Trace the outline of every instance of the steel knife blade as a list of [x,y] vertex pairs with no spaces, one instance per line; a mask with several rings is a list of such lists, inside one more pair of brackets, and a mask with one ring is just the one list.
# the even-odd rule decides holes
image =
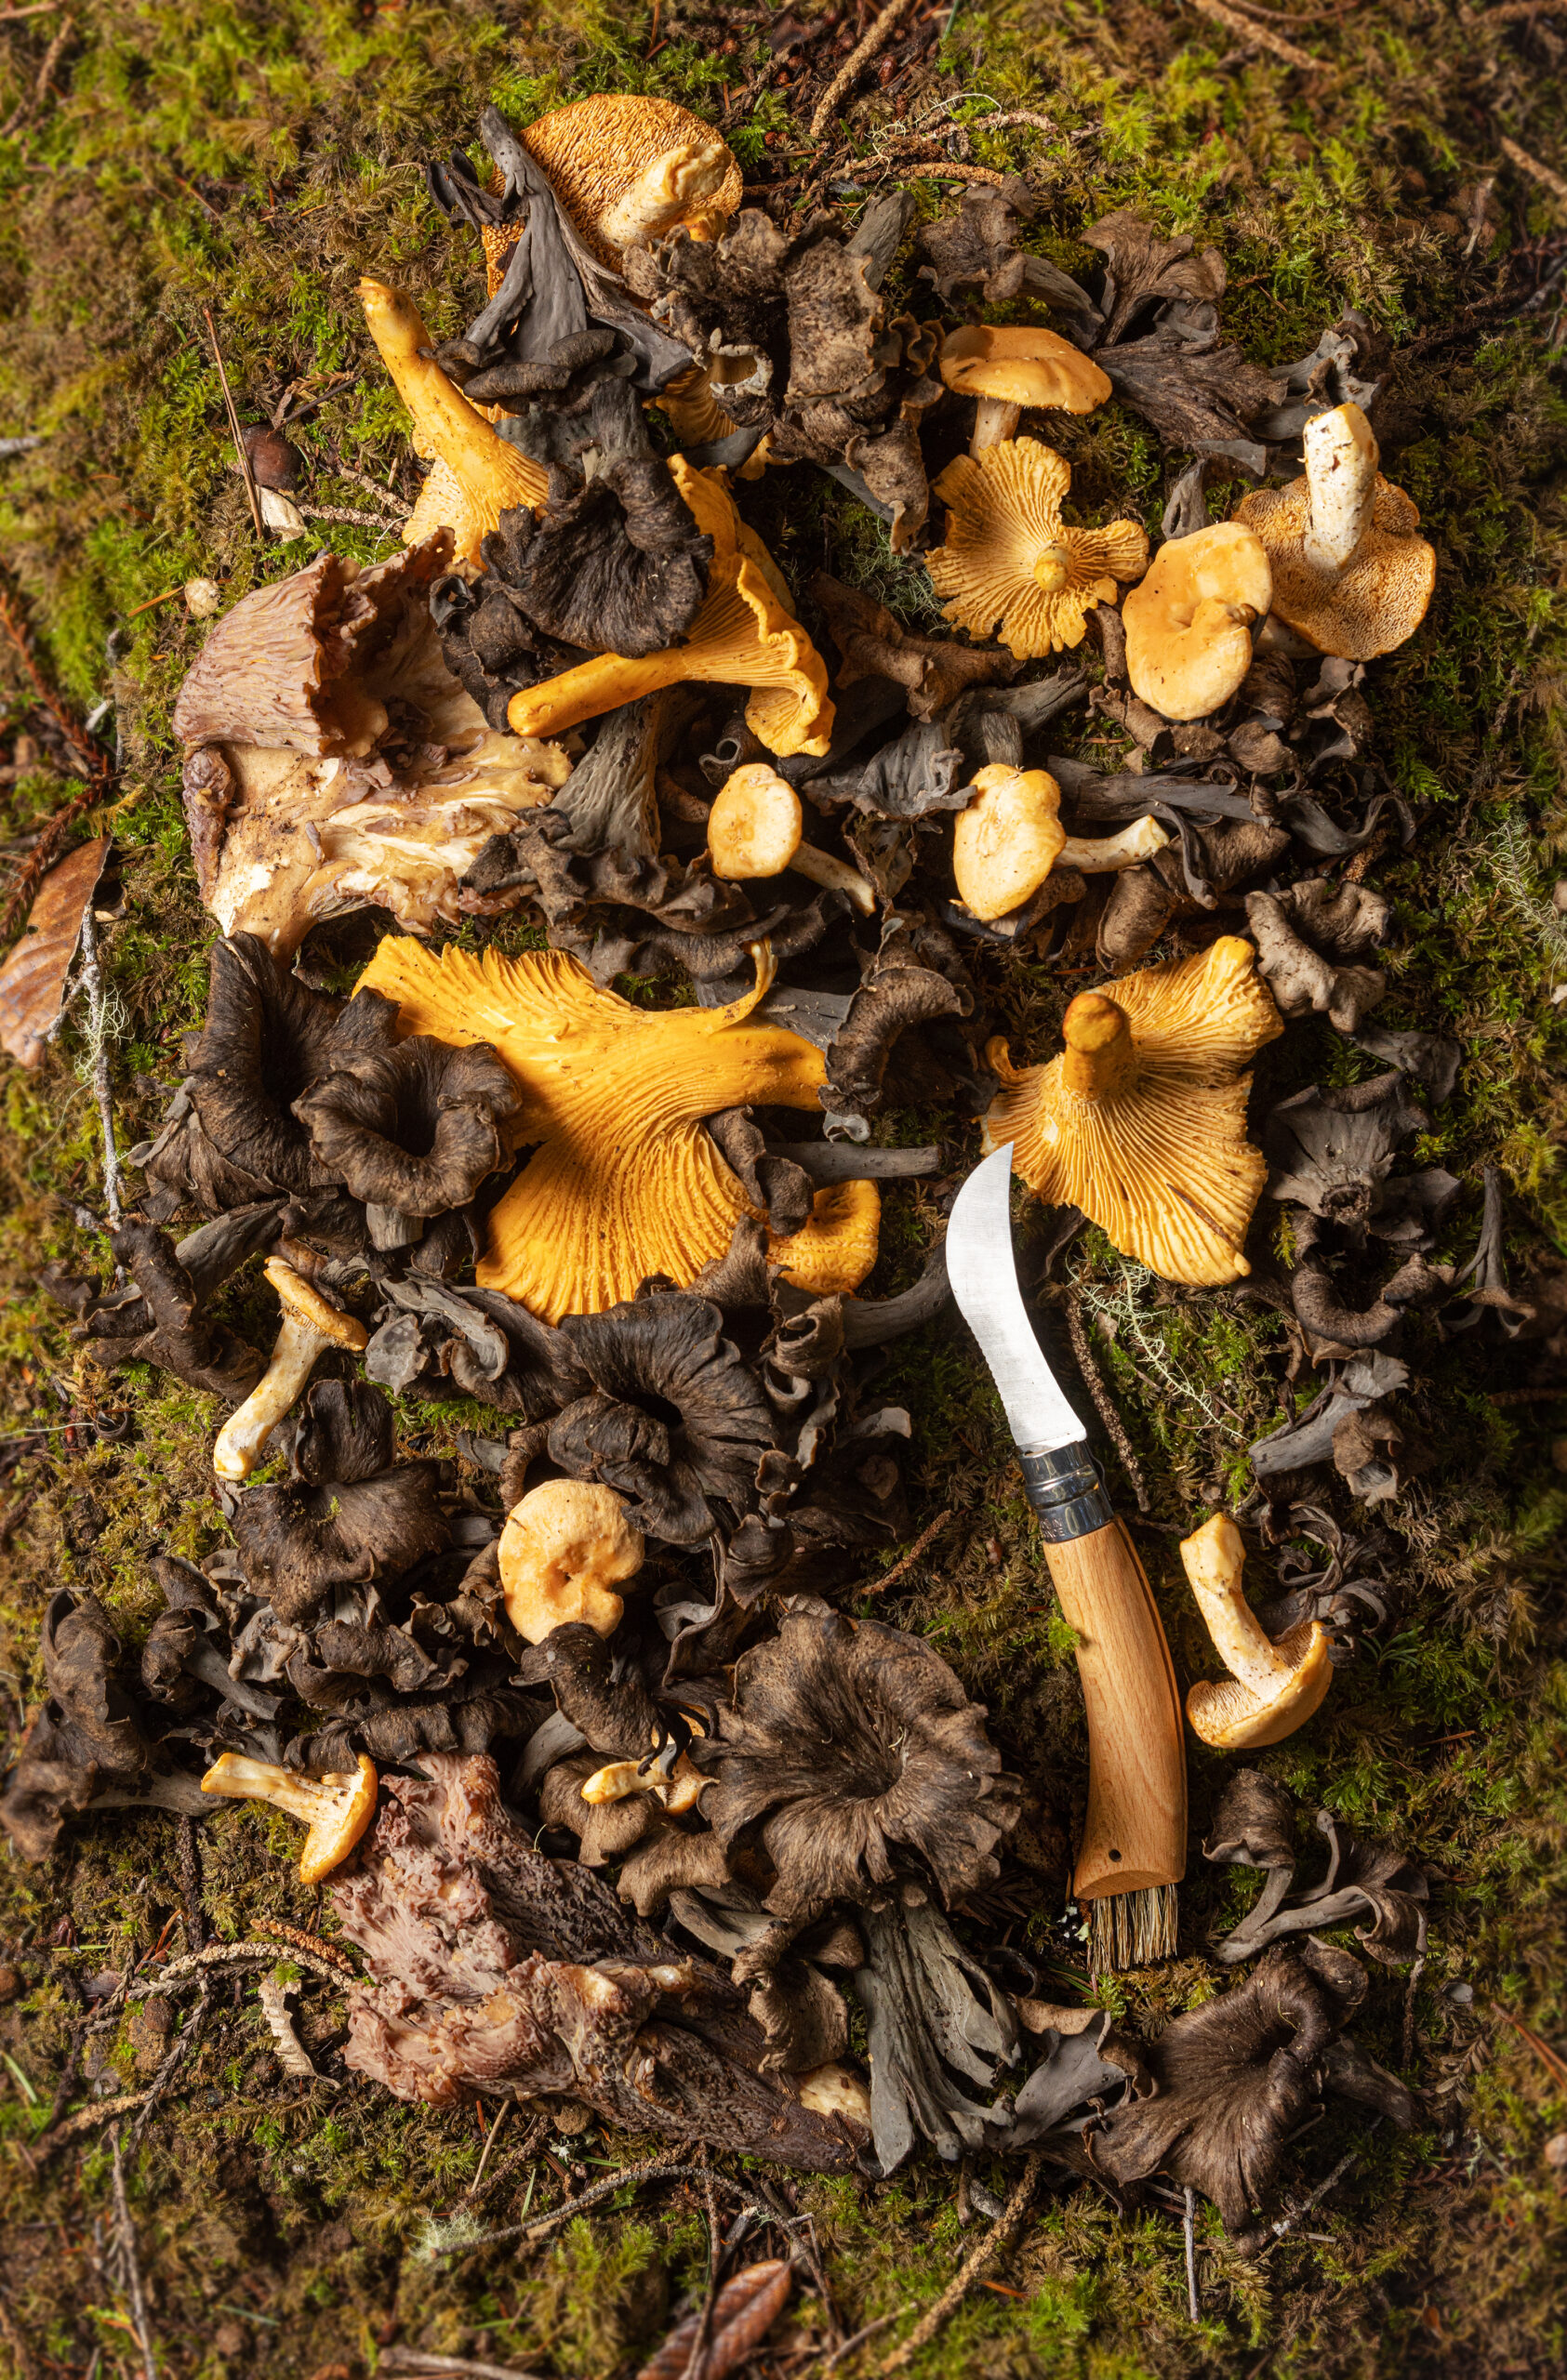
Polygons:
[[1047,1453],[1084,1440],[1085,1429],[1056,1382],[1029,1319],[1018,1284],[1011,1225],[1010,1200],[1013,1146],[1010,1143],[981,1162],[968,1177],[952,1206],[946,1244],[948,1272],[953,1297],[979,1344],[1001,1398],[1014,1442],[1022,1453]]

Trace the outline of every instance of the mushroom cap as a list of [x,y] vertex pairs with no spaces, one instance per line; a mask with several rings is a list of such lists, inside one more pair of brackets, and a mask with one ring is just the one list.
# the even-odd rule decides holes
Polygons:
[[376,1811],[378,1785],[378,1771],[368,1756],[360,1754],[355,1772],[325,1774],[316,1780],[332,1797],[310,1827],[299,1860],[300,1882],[308,1885],[319,1882],[344,1861],[368,1830]]
[[1245,1139],[1248,1066],[1257,1049],[1284,1029],[1273,1001],[1255,974],[1251,944],[1228,935],[1190,959],[1172,961],[1117,980],[1111,996],[1089,993],[1072,1002],[1062,1024],[1067,1051],[1044,1066],[1014,1068],[1002,1040],[991,1041],[987,1055],[1003,1086],[984,1119],[987,1150],[1014,1143],[1016,1169],[1044,1202],[1081,1207],[1122,1251],[1168,1279],[1201,1286],[1227,1285],[1251,1269],[1241,1251],[1253,1210],[1268,1178],[1268,1162]]
[[272,1257],[264,1267],[265,1276],[278,1294],[286,1316],[307,1323],[335,1343],[354,1352],[362,1352],[369,1342],[365,1328],[356,1317],[334,1306],[317,1289],[282,1258]]
[[1084,414],[1103,403],[1112,394],[1112,382],[1093,360],[1066,339],[1047,329],[981,324],[963,327],[946,337],[939,353],[938,366],[942,381],[962,395],[1000,400],[1025,406]]
[[706,598],[680,645],[632,660],[606,653],[517,694],[508,707],[509,725],[520,736],[551,735],[669,684],[692,681],[747,686],[750,692],[744,717],[754,734],[774,754],[826,756],[835,718],[824,663],[796,617],[785,583],[760,540],[739,520],[721,472],[698,470],[678,455],[671,457],[670,469],[698,529],[714,541]]
[[879,1251],[881,1203],[877,1183],[872,1180],[851,1180],[821,1188],[815,1195],[809,1218],[796,1234],[769,1239],[768,1260],[781,1266],[784,1280],[817,1296],[853,1292],[873,1269]]
[[476,1271],[480,1286],[501,1290],[552,1323],[567,1314],[597,1314],[634,1296],[643,1279],[660,1272],[684,1287],[727,1251],[736,1220],[751,1210],[742,1186],[702,1126],[703,1117],[732,1106],[781,1104],[814,1110],[826,1076],[824,1055],[800,1036],[750,1018],[772,980],[765,945],[755,945],[759,977],[753,992],[722,1009],[643,1010],[598,988],[578,960],[560,953],[432,952],[409,939],[384,938],[360,982],[399,1001],[401,1028],[464,1046],[491,1043],[522,1089],[525,1103],[511,1128],[516,1143],[540,1145],[490,1215],[488,1250]]
[[630,94],[598,94],[551,111],[523,129],[517,137],[546,175],[561,205],[601,261],[618,267],[621,245],[604,230],[606,219],[640,187],[657,182],[668,197],[655,228],[660,232],[686,221],[697,237],[710,237],[741,205],[741,165],[715,128],[672,100]]
[[1166,542],[1156,554],[1143,580],[1126,595],[1122,607],[1128,675],[1135,693],[1168,719],[1182,721],[1199,719],[1216,709],[1238,690],[1252,664],[1252,625],[1267,616],[1273,592],[1268,554],[1258,536],[1233,520]]
[[1262,1696],[1238,1678],[1197,1682],[1189,1689],[1186,1707],[1189,1723],[1202,1740],[1217,1749],[1242,1750],[1279,1743],[1305,1724],[1324,1700],[1332,1680],[1331,1634],[1320,1622],[1305,1620],[1274,1642],[1274,1652],[1289,1671],[1270,1695]]
[[801,843],[803,826],[803,805],[793,787],[765,761],[745,763],[731,774],[713,800],[709,818],[709,850],[714,875],[725,880],[774,877],[788,867]]
[[985,922],[1005,916],[1032,897],[1048,876],[1067,840],[1059,821],[1060,787],[1048,772],[989,764],[980,769],[974,779],[975,798],[954,821],[953,870],[959,895],[973,916]]
[[1114,603],[1119,582],[1136,578],[1148,563],[1148,537],[1140,524],[1123,520],[1095,530],[1064,525],[1060,508],[1070,487],[1070,468],[1056,451],[1031,439],[1016,439],[953,459],[934,484],[949,513],[945,543],[926,558],[933,587],[948,599],[942,616],[978,637],[989,637],[999,620],[1001,639],[1019,659],[1035,658],[1082,642],[1087,611],[1098,602]]
[[1303,475],[1282,490],[1255,490],[1242,499],[1234,517],[1259,536],[1272,567],[1272,614],[1322,653],[1357,660],[1370,659],[1396,648],[1413,635],[1424,618],[1434,588],[1436,559],[1433,546],[1417,535],[1420,514],[1411,497],[1378,475],[1371,523],[1352,556],[1335,575],[1316,569],[1306,558],[1305,540],[1309,525],[1310,484]]
[[623,1613],[623,1599],[611,1589],[636,1575],[644,1560],[644,1537],[628,1522],[621,1498],[606,1486],[558,1478],[543,1483],[525,1496],[509,1515],[499,1540],[498,1566],[508,1618],[526,1643],[540,1644],[558,1625],[583,1621],[605,1638],[614,1633]]

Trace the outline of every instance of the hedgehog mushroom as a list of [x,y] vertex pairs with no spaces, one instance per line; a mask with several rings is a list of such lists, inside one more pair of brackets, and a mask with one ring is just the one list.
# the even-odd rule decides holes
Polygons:
[[514,695],[508,708],[510,725],[518,736],[551,735],[676,682],[697,681],[743,685],[752,690],[744,717],[760,742],[776,754],[825,756],[830,747],[834,714],[824,665],[792,611],[784,582],[757,537],[741,522],[719,473],[702,472],[676,455],[669,465],[682,498],[713,548],[707,596],[681,644],[640,658],[604,654]]
[[1235,1751],[1279,1743],[1305,1724],[1324,1699],[1332,1678],[1331,1636],[1320,1621],[1305,1620],[1275,1641],[1268,1638],[1245,1599],[1242,1585],[1244,1545],[1232,1519],[1219,1512],[1180,1544],[1183,1566],[1212,1642],[1231,1675],[1222,1682],[1199,1681],[1188,1691],[1187,1716],[1198,1737],[1215,1748]]
[[517,138],[545,174],[564,211],[599,260],[618,271],[625,248],[645,245],[682,225],[697,240],[714,239],[741,204],[741,166],[714,127],[669,99],[637,95],[598,94],[551,112],[522,130]]
[[1142,581],[1127,594],[1122,608],[1128,676],[1135,694],[1171,721],[1190,721],[1215,712],[1238,690],[1253,664],[1252,628],[1268,615],[1273,588],[1268,555],[1258,536],[1237,522],[1229,521],[1167,542],[1162,547]]
[[1102,839],[1068,838],[1058,823],[1060,787],[1049,773],[991,762],[978,771],[974,780],[974,798],[954,822],[953,867],[959,895],[973,916],[987,922],[1008,915],[1032,897],[1058,864],[1088,872],[1116,872],[1150,856],[1169,841],[1168,834],[1151,818],[1139,819],[1114,835]]
[[727,881],[773,877],[788,868],[828,889],[842,892],[864,916],[875,914],[875,890],[857,869],[803,841],[803,813],[798,793],[766,761],[749,762],[731,773],[713,801],[709,817],[709,849],[713,875]]
[[282,1308],[281,1325],[268,1368],[259,1382],[224,1424],[214,1446],[213,1467],[219,1478],[237,1482],[247,1478],[260,1459],[267,1438],[297,1400],[320,1355],[333,1345],[362,1353],[369,1340],[362,1323],[335,1306],[281,1258],[272,1258],[264,1268],[267,1279],[277,1291]]
[[201,1792],[219,1797],[261,1800],[305,1822],[308,1830],[299,1862],[299,1880],[306,1885],[317,1884],[339,1867],[367,1831],[375,1815],[378,1786],[378,1771],[368,1757],[361,1753],[355,1772],[310,1776],[266,1762],[225,1752],[201,1779]]
[[452,530],[457,560],[483,567],[482,537],[498,527],[503,510],[542,504],[549,491],[545,470],[505,440],[454,384],[432,355],[433,342],[417,308],[404,292],[367,277],[360,279],[358,291],[371,335],[412,420],[414,451],[435,461],[402,534],[405,544],[416,545],[442,526]]
[[989,1043],[987,1058],[1003,1085],[984,1120],[987,1150],[1014,1144],[1016,1169],[1046,1203],[1080,1206],[1121,1250],[1167,1279],[1197,1286],[1225,1286],[1251,1270],[1242,1250],[1250,1218],[1268,1177],[1267,1160],[1244,1139],[1249,1064],[1257,1049],[1283,1030],[1274,1004],[1255,975],[1251,945],[1237,937],[1223,937],[1203,953],[1126,976],[1116,983],[1114,998],[1090,991],[1072,1000],[1062,1022],[1066,1051],[1047,1065],[1015,1069],[1000,1038]]
[[578,961],[563,954],[430,953],[412,941],[387,937],[360,982],[399,1002],[401,1028],[462,1046],[491,1043],[522,1090],[524,1105],[510,1128],[517,1144],[538,1144],[530,1161],[490,1214],[488,1252],[476,1272],[480,1287],[500,1290],[551,1323],[564,1315],[596,1314],[634,1296],[644,1278],[661,1273],[684,1287],[728,1250],[736,1220],[752,1207],[701,1119],[747,1104],[815,1109],[826,1072],[822,1053],[798,1035],[750,1018],[772,982],[766,945],[754,945],[758,972],[754,991],[723,1008],[646,1012],[599,989]]
[[1023,407],[1084,414],[1103,403],[1112,393],[1112,383],[1097,364],[1069,342],[1046,329],[980,324],[963,327],[945,338],[937,361],[941,378],[951,390],[977,400],[970,453],[974,456],[1015,437]]
[[507,1615],[519,1634],[530,1645],[539,1644],[561,1624],[583,1622],[606,1638],[616,1631],[623,1613],[623,1598],[613,1590],[635,1576],[644,1564],[644,1535],[628,1522],[622,1499],[607,1487],[566,1478],[546,1481],[527,1493],[509,1514],[499,1540],[498,1566]]
[[1235,517],[1261,539],[1272,568],[1272,614],[1322,653],[1362,661],[1391,651],[1413,635],[1425,615],[1435,583],[1435,551],[1417,533],[1420,516],[1413,499],[1380,476],[1378,443],[1361,409],[1351,402],[1308,420],[1304,434],[1305,475],[1282,490],[1256,490],[1243,498]]
[[1070,466],[1052,449],[1031,439],[1016,439],[953,460],[934,484],[949,513],[945,544],[926,559],[932,584],[948,600],[943,617],[977,637],[989,637],[999,619],[1001,639],[1018,659],[1036,658],[1082,642],[1088,609],[1116,600],[1117,583],[1135,579],[1148,564],[1148,537],[1140,523],[1121,520],[1097,530],[1066,526],[1060,509],[1070,485]]

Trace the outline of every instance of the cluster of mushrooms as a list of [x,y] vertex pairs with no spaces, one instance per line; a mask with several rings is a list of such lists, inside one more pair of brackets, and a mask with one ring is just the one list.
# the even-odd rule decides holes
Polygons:
[[[1122,212],[1082,234],[1105,259],[1097,295],[1017,245],[1028,190],[979,188],[917,234],[907,192],[787,229],[741,202],[738,166],[711,128],[662,100],[594,98],[516,132],[486,111],[487,178],[455,157],[431,189],[483,241],[489,299],[462,337],[436,344],[405,294],[366,279],[364,313],[431,467],[396,558],[366,569],[327,551],[219,620],[178,698],[186,811],[201,895],[219,924],[207,1015],[114,1249],[117,1286],[51,1274],[89,1355],[152,1362],[229,1404],[212,1461],[232,1541],[199,1563],[159,1559],[164,1605],[136,1667],[93,1598],[63,1591],[45,1622],[49,1692],[0,1810],[28,1857],[88,1808],[259,1798],[306,1823],[302,1864],[368,1964],[350,1993],[349,2066],[408,2097],[573,2097],[616,2122],[822,2170],[889,2172],[922,2139],[946,2155],[1029,2148],[1130,2199],[1157,2173],[1205,2191],[1242,2235],[1308,2104],[1331,2089],[1410,2121],[1409,2096],[1348,2037],[1365,1971],[1317,1932],[1354,1920],[1372,1957],[1412,1956],[1426,1882],[1406,1861],[1334,1832],[1327,1882],[1293,1900],[1294,1812],[1248,1770],[1223,1800],[1208,1857],[1268,1869],[1267,1892],[1220,1956],[1258,1961],[1245,1982],[1139,2045],[1097,2012],[1052,2007],[1001,1919],[1022,1792],[953,1673],[924,1640],[840,1607],[876,1554],[906,1533],[898,1456],[910,1417],[875,1395],[881,1348],[941,1311],[941,1254],[899,1295],[867,1300],[887,1180],[941,1176],[942,1151],[875,1144],[887,1108],[942,1104],[1007,1143],[1029,1188],[1170,1283],[1232,1288],[1264,1188],[1291,1211],[1296,1266],[1259,1280],[1327,1381],[1315,1407],[1252,1451],[1289,1551],[1273,1606],[1247,1604],[1239,1531],[1217,1514],[1182,1550],[1226,1677],[1191,1689],[1193,1728],[1227,1752],[1277,1742],[1319,1707],[1354,1624],[1387,1613],[1379,1545],[1293,1495],[1330,1462],[1368,1502],[1398,1488],[1395,1326],[1410,1305],[1544,1335],[1561,1325],[1549,1283],[1514,1297],[1500,1276],[1499,1202],[1466,1276],[1428,1260],[1454,1182],[1392,1166],[1453,1075],[1449,1045],[1374,1026],[1388,904],[1334,866],[1412,816],[1372,753],[1363,666],[1415,632],[1435,577],[1414,504],[1379,475],[1369,327],[1349,315],[1297,364],[1261,373],[1219,336],[1223,262]],[[792,588],[744,515],[750,490],[781,470],[823,471],[879,516],[960,637],[924,636],[830,575]],[[1188,456],[1154,551],[1141,523],[1069,521],[1070,468],[1036,428],[1119,397]],[[987,1041],[974,958],[988,942],[1103,972],[1067,1010],[1056,1054]],[[1309,1012],[1388,1062],[1370,1085],[1286,1101],[1253,1146],[1246,1107],[1256,1051]],[[500,1435],[463,1432],[467,1466],[399,1455],[392,1397],[475,1399]],[[293,963],[314,927],[370,906],[396,920],[345,998]],[[1110,776],[1051,750],[1053,723],[1083,704],[1130,737],[1133,758]],[[270,1353],[221,1318],[219,1291],[259,1256],[279,1314]],[[1217,465],[1272,476],[1299,450],[1305,472],[1209,523],[1203,481]],[[912,237],[936,311],[892,313],[883,290]],[[1026,670],[1092,638],[1103,669]],[[865,2015],[870,2072],[851,2059],[847,1985]],[[651,1006],[612,985],[652,974],[680,996]],[[1021,299],[1060,329],[981,319]]]

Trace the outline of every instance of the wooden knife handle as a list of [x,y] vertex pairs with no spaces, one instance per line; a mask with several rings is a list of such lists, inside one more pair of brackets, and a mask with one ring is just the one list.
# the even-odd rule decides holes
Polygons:
[[1122,1524],[1114,1519],[1088,1533],[1045,1544],[1046,1559],[1064,1615],[1079,1638],[1077,1659],[1086,1711],[1090,1752],[1088,1808],[1072,1888],[1080,1900],[1178,1883],[1184,1874],[1187,1825],[1186,1766],[1181,1701],[1162,1623],[1143,1567]]

